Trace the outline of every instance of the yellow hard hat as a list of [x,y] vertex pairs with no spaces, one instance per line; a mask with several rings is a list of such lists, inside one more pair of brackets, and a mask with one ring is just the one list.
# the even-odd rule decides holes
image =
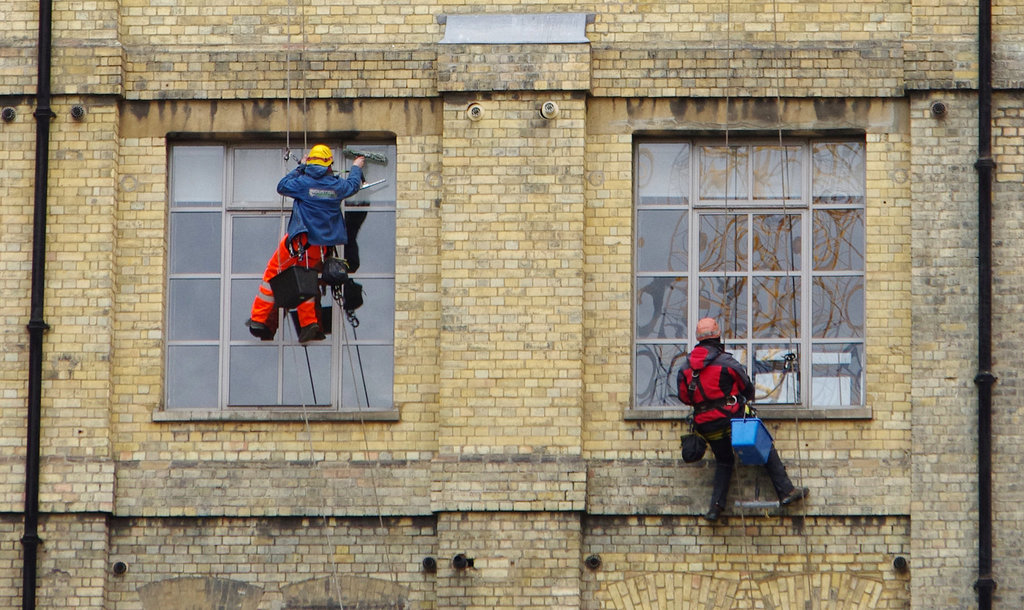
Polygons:
[[331,149],[327,146],[322,144],[319,144],[312,147],[306,161],[308,164],[313,165],[330,166],[333,162],[333,157]]

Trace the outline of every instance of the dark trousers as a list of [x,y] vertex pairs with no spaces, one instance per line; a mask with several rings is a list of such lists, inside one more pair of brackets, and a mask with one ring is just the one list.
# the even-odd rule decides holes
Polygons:
[[[730,424],[723,427],[719,421],[696,426],[696,431],[706,438],[711,437],[708,441],[716,462],[710,506],[718,506],[724,509],[736,458],[731,444],[731,424],[727,419],[725,424]],[[766,463],[764,467],[780,500],[793,491],[794,487],[773,444]]]

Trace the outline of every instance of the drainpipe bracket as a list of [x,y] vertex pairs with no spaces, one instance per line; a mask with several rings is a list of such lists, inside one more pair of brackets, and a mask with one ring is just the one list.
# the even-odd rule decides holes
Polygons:
[[976,591],[989,593],[994,592],[997,587],[997,584],[993,578],[989,577],[984,577],[978,579],[973,586]]
[[25,547],[35,548],[39,546],[42,540],[39,536],[32,534],[26,534],[21,537],[20,541]]
[[51,328],[45,321],[37,319],[30,319],[29,323],[27,324],[27,328],[30,332],[37,331],[47,331]]
[[997,377],[993,375],[990,371],[981,371],[975,376],[974,381],[975,384],[980,386],[983,385],[989,386],[993,385],[997,381]]
[[974,167],[979,170],[991,170],[995,168],[995,161],[991,158],[980,158],[975,162]]
[[48,118],[52,120],[56,118],[56,114],[47,106],[40,106],[33,112],[33,116],[38,119],[43,118]]

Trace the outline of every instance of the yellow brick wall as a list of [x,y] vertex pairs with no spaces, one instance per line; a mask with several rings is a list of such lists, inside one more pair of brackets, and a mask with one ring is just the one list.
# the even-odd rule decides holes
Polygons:
[[[219,594],[246,608],[403,600],[418,608],[667,608],[719,598],[718,608],[792,607],[826,590],[853,608],[970,607],[974,546],[973,332],[976,7],[936,2],[590,2],[564,0],[311,3],[101,2],[54,6],[53,120],[51,126],[43,390],[41,607],[166,608],[183,599],[202,607]],[[768,419],[790,474],[813,491],[809,501],[785,516],[738,512],[714,527],[701,522],[711,479],[711,461],[684,466],[678,458],[679,413],[658,417],[632,409],[633,142],[647,135],[776,133],[780,124],[791,133],[864,133],[867,150],[867,419]],[[167,226],[167,145],[177,137],[298,139],[303,132],[394,138],[397,184],[394,422],[279,416],[257,421],[163,412]],[[1,10],[6,34],[0,42],[0,106],[15,108],[16,120],[0,123],[0,425],[0,510],[1,606],[18,606],[33,193],[37,4],[19,0]],[[1015,1],[994,3],[996,50],[997,337],[999,595],[1006,604],[1024,603],[1024,579],[1009,550],[1021,546],[1015,479],[1020,422],[1013,368],[1021,319],[1017,202],[1020,198],[1021,12]],[[587,45],[440,45],[445,14],[588,12]],[[735,475],[734,498],[762,498],[768,485],[761,472],[743,468]],[[475,558],[475,568],[459,571],[450,564],[457,552]],[[947,120],[927,112],[935,99],[951,103]],[[544,120],[538,107],[556,101],[560,116]],[[910,557],[911,573],[893,571],[896,556]],[[83,122],[69,118],[74,103],[87,109]],[[466,114],[474,102],[484,110],[478,121]]]

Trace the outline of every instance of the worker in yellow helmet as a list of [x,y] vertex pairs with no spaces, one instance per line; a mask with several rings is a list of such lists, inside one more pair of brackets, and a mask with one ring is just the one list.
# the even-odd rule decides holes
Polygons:
[[[323,144],[314,145],[297,167],[280,180],[276,189],[280,195],[294,198],[286,234],[270,259],[252,307],[250,319],[246,323],[252,335],[263,340],[273,340],[277,329],[277,309],[269,280],[289,267],[300,264],[320,270],[328,248],[347,243],[348,238],[342,208],[343,200],[359,191],[362,185],[365,157],[355,157],[347,177],[341,178],[332,172],[333,156],[331,149]],[[315,296],[297,306],[300,328],[299,343],[324,339],[325,335],[317,315]]]

